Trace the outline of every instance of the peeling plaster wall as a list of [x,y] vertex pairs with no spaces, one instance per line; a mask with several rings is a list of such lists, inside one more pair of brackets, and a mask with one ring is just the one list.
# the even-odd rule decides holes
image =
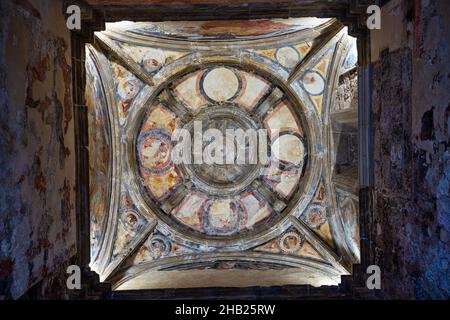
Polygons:
[[18,298],[28,289],[43,279],[42,290],[49,288],[52,274],[75,255],[75,195],[74,191],[75,175],[74,129],[72,119],[70,59],[70,35],[65,24],[60,1],[7,0],[0,2],[1,19],[0,24],[0,102],[2,109],[0,116],[0,176],[0,297]]
[[[450,295],[449,259],[450,173],[449,135],[450,125],[450,68],[449,64],[450,26],[450,2],[446,0],[431,1],[425,0],[408,1],[392,0],[383,8],[382,30],[372,32],[373,94],[375,169],[375,225],[371,228],[375,239],[376,261],[382,270],[384,292],[387,298],[448,299]],[[398,32],[392,32],[392,24]]]
[[[371,33],[372,46],[375,171],[374,224],[371,228],[376,252],[375,262],[382,267],[383,291],[388,298],[448,298],[450,290],[448,263],[449,258],[450,168],[449,140],[450,128],[449,22],[450,2],[446,0],[393,0],[383,7],[382,29]],[[70,50],[69,35],[63,19],[60,1],[16,0],[1,0],[0,5],[0,94],[0,133],[0,300],[3,296],[18,298],[31,287],[51,274],[71,259],[75,255],[74,170],[73,124],[70,91]],[[53,286],[50,279],[41,285],[39,292]]]

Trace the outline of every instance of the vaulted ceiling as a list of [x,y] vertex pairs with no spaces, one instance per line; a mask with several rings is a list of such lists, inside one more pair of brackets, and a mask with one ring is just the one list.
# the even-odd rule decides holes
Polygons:
[[[356,195],[355,150],[350,138],[356,129],[354,104],[343,110],[335,107],[340,77],[355,68],[357,57],[355,39],[349,36],[343,25],[334,19],[299,18],[293,19],[178,22],[122,22],[107,24],[106,30],[96,33],[96,44],[86,46],[87,102],[89,109],[89,146],[91,230],[91,267],[105,280],[112,282],[115,289],[133,289],[300,284],[337,285],[341,275],[351,273],[351,264],[359,261],[358,199]],[[170,139],[176,129],[185,128],[191,133],[194,121],[202,123],[204,129],[267,129],[267,148],[280,147],[264,163],[219,165],[175,163],[170,155],[175,145]]]

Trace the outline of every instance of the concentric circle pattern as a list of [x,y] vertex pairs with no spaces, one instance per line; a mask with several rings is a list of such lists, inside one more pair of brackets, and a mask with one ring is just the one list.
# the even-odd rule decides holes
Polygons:
[[[125,21],[107,24],[105,31],[95,33],[96,46],[86,44],[86,101],[89,135],[89,192],[91,268],[103,279],[109,279],[114,290],[147,290],[184,287],[248,287],[264,285],[309,285],[317,287],[337,285],[352,263],[360,263],[358,195],[356,191],[358,166],[357,101],[358,78],[356,40],[347,34],[348,30],[338,19],[291,18],[249,20],[133,22]],[[344,96],[338,89],[345,84]],[[347,130],[337,130],[345,124]]]
[[[259,73],[231,66],[216,65],[188,73],[162,87],[160,93],[148,105],[135,140],[139,179],[145,198],[156,208],[164,208],[155,213],[170,228],[190,235],[192,239],[210,237],[226,240],[236,236],[244,236],[263,232],[289,213],[284,209],[299,196],[302,177],[306,167],[307,151],[307,137],[303,129],[300,106],[294,104],[286,91],[279,85],[272,83]],[[293,244],[291,239],[286,239],[286,248]]]

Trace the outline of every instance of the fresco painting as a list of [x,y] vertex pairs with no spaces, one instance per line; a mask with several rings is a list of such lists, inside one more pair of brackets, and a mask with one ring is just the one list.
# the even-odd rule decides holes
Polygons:
[[[171,23],[167,24],[122,22],[109,25],[99,38],[116,53],[117,61],[101,63],[95,68],[88,69],[91,88],[88,95],[95,108],[92,119],[97,128],[112,127],[118,138],[119,146],[99,135],[102,131],[91,133],[92,154],[102,156],[91,172],[94,192],[91,196],[92,210],[105,212],[110,200],[98,195],[120,182],[121,203],[117,212],[110,212],[109,229],[114,233],[108,237],[102,233],[98,217],[92,221],[93,247],[102,252],[93,265],[102,277],[110,277],[112,272],[125,281],[145,270],[188,270],[221,269],[228,265],[259,269],[303,268],[306,262],[314,272],[325,273],[332,277],[345,272],[339,261],[332,261],[336,249],[334,233],[338,223],[345,223],[352,237],[345,240],[350,243],[358,234],[354,218],[356,206],[348,202],[336,209],[328,171],[323,170],[321,159],[329,157],[324,138],[323,111],[329,109],[330,75],[353,62],[351,56],[338,62],[333,60],[337,40],[348,37],[345,30],[328,39],[320,35],[329,25],[338,22],[330,20],[299,20],[294,21],[274,20],[222,22]],[[172,156],[180,141],[173,136],[181,129],[188,133],[192,143],[186,150],[193,160],[197,151],[193,137],[195,121],[205,130],[213,129],[224,135],[228,129],[261,130],[267,134],[262,141],[269,152],[263,162],[236,164],[237,152],[230,163],[178,162]],[[103,167],[111,152],[111,143],[114,147],[121,170],[108,186],[101,175],[109,175],[109,166]],[[251,149],[249,136],[230,141],[234,151],[240,146],[247,161]],[[215,139],[200,141],[202,155]],[[112,244],[112,252],[108,255],[100,244],[103,240]],[[249,254],[254,256],[252,263],[240,261]],[[100,115],[110,114],[113,119],[107,123]],[[112,93],[109,100],[102,97],[102,92]],[[349,251],[356,252],[358,247],[348,245]],[[112,89],[100,87],[112,83]]]

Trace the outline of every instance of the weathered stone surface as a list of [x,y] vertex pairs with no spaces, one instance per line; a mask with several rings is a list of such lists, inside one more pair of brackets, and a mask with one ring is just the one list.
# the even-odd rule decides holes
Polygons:
[[[449,297],[450,287],[448,272],[449,248],[448,241],[450,204],[449,174],[450,170],[449,139],[449,95],[450,81],[449,58],[449,19],[444,14],[450,10],[448,1],[417,1],[413,16],[409,15],[401,1],[391,1],[391,14],[403,20],[402,40],[400,44],[391,46],[401,48],[391,52],[386,50],[380,54],[380,60],[374,63],[373,103],[375,146],[375,226],[372,231],[376,241],[376,262],[382,268],[384,293],[389,298],[436,298],[445,299]],[[381,31],[387,38],[390,31]]]
[[334,106],[334,112],[346,110],[352,108],[357,108],[358,104],[358,74],[356,69],[349,71],[344,74],[340,76],[336,94],[336,100]]
[[[383,9],[382,30],[372,32],[373,100],[375,147],[375,223],[369,227],[375,240],[376,263],[382,268],[383,295],[389,298],[448,298],[450,290],[448,271],[449,250],[450,174],[449,136],[450,132],[449,61],[450,26],[448,16],[450,2],[446,0],[428,1],[392,0]],[[75,250],[74,209],[74,160],[70,97],[69,35],[62,19],[60,1],[7,0],[0,2],[0,103],[2,110],[0,117],[0,175],[2,182],[0,188],[0,300],[3,296],[17,298],[38,282],[38,289],[29,290],[28,297],[58,297],[63,290],[62,271],[57,272],[56,281],[51,280],[55,268],[70,262]],[[345,90],[337,96],[338,108],[346,109],[350,100]],[[347,86],[346,79],[340,84]]]
[[60,1],[11,1],[1,1],[0,10],[2,17],[0,24],[0,104],[2,108],[0,115],[0,173],[2,182],[0,186],[0,295],[17,299],[27,290],[42,279],[50,280],[52,273],[66,263],[75,253],[74,176],[74,158],[70,62],[70,37],[65,25]]

